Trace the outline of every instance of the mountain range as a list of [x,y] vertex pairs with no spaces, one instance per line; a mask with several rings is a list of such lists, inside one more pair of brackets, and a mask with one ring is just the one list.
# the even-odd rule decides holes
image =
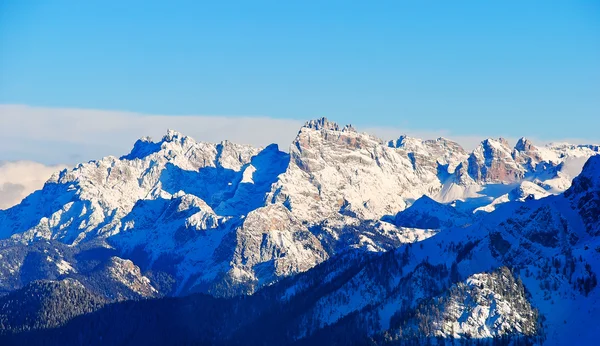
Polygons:
[[598,145],[553,144],[539,147],[522,137],[513,148],[505,139],[486,139],[471,153],[449,139],[423,140],[404,136],[389,142],[323,118],[306,122],[286,152],[274,145],[258,148],[226,142],[215,144],[199,142],[171,130],[157,143],[146,137],[136,141],[131,152],[121,157],[108,157],[56,173],[43,187],[0,215],[0,333],[6,342],[111,344],[138,341],[153,344],[205,343],[210,344],[405,344],[429,342],[563,344],[575,339],[583,343],[593,343],[595,333],[594,318],[600,311],[596,272],[600,264],[600,161]]

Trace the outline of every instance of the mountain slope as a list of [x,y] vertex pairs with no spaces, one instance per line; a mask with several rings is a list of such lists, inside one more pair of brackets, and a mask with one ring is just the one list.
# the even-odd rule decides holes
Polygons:
[[7,332],[16,333],[31,330],[54,328],[62,325],[74,317],[95,311],[103,307],[107,302],[104,298],[87,291],[83,285],[74,279],[67,279],[60,281],[34,281],[23,288],[8,295],[0,298],[0,326],[0,334]]

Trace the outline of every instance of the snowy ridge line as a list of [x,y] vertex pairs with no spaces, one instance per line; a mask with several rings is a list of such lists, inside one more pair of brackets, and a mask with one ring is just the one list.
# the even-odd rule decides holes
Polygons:
[[[161,294],[182,294],[202,292],[225,296],[251,293],[284,277],[308,270],[338,253],[352,249],[371,252],[387,251],[403,244],[422,240],[458,224],[466,226],[503,204],[547,197],[565,191],[587,158],[598,153],[598,146],[557,144],[539,148],[523,138],[512,149],[504,139],[486,139],[472,152],[467,152],[458,144],[447,139],[422,140],[405,136],[389,142],[321,118],[307,122],[299,131],[287,154],[274,145],[258,148],[224,141],[218,144],[199,142],[172,129],[157,143],[143,137],[135,143],[130,153],[120,158],[110,157],[82,164],[54,175],[43,187],[12,208],[0,211],[0,239],[7,239],[24,245],[49,240],[66,244],[76,252],[92,247],[111,249],[116,257],[133,261],[142,273],[156,272],[171,278],[172,283],[161,289]],[[13,279],[5,281],[5,290],[12,290],[28,283]],[[65,260],[73,270],[60,269],[66,275],[82,271],[74,261]],[[5,277],[14,277],[20,274],[6,264]]]

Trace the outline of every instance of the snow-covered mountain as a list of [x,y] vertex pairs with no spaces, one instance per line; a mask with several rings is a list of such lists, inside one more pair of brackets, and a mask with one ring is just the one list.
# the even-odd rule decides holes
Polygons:
[[[171,344],[190,342],[217,344],[371,344],[380,345],[440,343],[447,344],[489,344],[531,344],[560,345],[573,343],[594,345],[597,337],[596,317],[600,311],[600,292],[597,287],[597,271],[600,266],[599,210],[600,202],[600,156],[590,158],[570,189],[561,195],[507,202],[489,213],[481,213],[468,224],[455,224],[418,243],[409,243],[387,252],[348,251],[337,255],[307,271],[281,280],[260,290],[250,297],[213,300],[203,295],[194,295],[175,300],[159,300],[141,304],[118,304],[70,321],[61,329],[9,339],[18,342],[32,342],[37,337],[55,344],[71,340],[93,344],[107,342],[116,343],[132,339]],[[443,216],[449,211],[429,199],[414,203],[415,211],[439,210]],[[10,307],[15,305],[14,299],[32,290],[34,285],[9,296]],[[90,296],[90,304],[97,302],[96,296],[79,291],[78,295]],[[22,326],[9,318],[5,318],[16,330]],[[78,310],[69,305],[65,313],[70,316]]]
[[410,244],[371,259],[333,259],[322,267],[316,280],[312,271],[283,282],[276,295],[288,301],[317,292],[326,292],[313,299],[314,303],[299,314],[296,338],[322,338],[325,329],[327,335],[358,328],[380,342],[434,338],[487,338],[517,335],[530,338],[531,342],[562,345],[575,340],[582,344],[594,344],[596,337],[596,317],[600,312],[600,292],[597,288],[597,272],[600,267],[600,239],[598,233],[600,222],[600,155],[589,159],[580,175],[565,194],[542,199],[508,202],[489,214],[484,214],[468,226],[455,225],[417,244]]
[[85,163],[54,175],[43,187],[26,198],[21,204],[0,213],[0,289],[7,294],[36,280],[76,280],[92,293],[111,301],[201,292],[224,297],[256,293],[257,300],[278,301],[286,306],[304,302],[285,329],[285,338],[308,340],[352,326],[373,340],[392,342],[408,338],[449,337],[489,338],[515,335],[558,342],[570,336],[590,336],[583,327],[565,326],[563,315],[581,318],[573,309],[587,307],[590,313],[598,311],[595,270],[600,263],[598,252],[600,186],[598,146],[561,144],[538,147],[523,138],[512,149],[504,139],[485,139],[471,154],[448,139],[424,140],[403,136],[390,142],[322,119],[306,122],[286,153],[274,145],[262,149],[225,142],[215,144],[199,142],[171,130],[158,143],[146,138],[138,140],[129,154]]
[[[0,237],[8,244],[29,244],[51,239],[75,249],[97,248],[114,250],[116,258],[131,260],[141,272],[164,273],[172,282],[162,294],[181,294],[199,291],[222,295],[249,293],[280,278],[307,270],[338,253],[357,248],[367,251],[386,251],[405,243],[425,239],[451,223],[469,223],[474,209],[489,211],[504,202],[542,197],[565,189],[586,158],[598,152],[598,146],[555,145],[540,149],[522,138],[512,150],[505,140],[487,139],[470,154],[448,139],[421,140],[404,136],[387,142],[347,126],[341,127],[324,118],[307,122],[291,145],[288,153],[280,151],[276,145],[258,148],[225,142],[214,144],[199,142],[171,130],[158,143],[146,138],[138,140],[130,153],[120,158],[110,157],[82,164],[54,175],[44,186],[13,208],[0,212]],[[443,222],[400,222],[397,215],[424,195],[443,203],[453,202],[452,206],[441,206],[433,211]],[[5,278],[21,274],[5,266]],[[80,261],[63,262],[77,272]],[[19,280],[7,279],[4,290],[15,289],[9,283]],[[425,203],[414,210],[439,203]]]

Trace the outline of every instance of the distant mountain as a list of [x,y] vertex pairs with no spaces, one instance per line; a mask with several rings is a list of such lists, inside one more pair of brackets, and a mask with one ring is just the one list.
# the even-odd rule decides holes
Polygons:
[[[598,146],[554,145],[540,149],[524,138],[512,149],[505,140],[486,139],[470,155],[455,142],[443,138],[425,141],[404,136],[397,140],[387,142],[347,126],[343,127],[322,118],[305,123],[286,154],[275,145],[259,148],[224,142],[215,145],[197,141],[171,130],[158,143],[146,138],[138,140],[130,153],[120,158],[110,157],[82,164],[54,175],[44,186],[15,207],[0,212],[0,237],[7,239],[5,252],[16,246],[50,240],[68,245],[73,258],[47,264],[48,275],[38,275],[34,279],[52,279],[59,276],[72,277],[86,269],[80,267],[87,253],[112,251],[113,261],[132,260],[131,270],[151,287],[140,288],[139,296],[153,296],[155,290],[168,295],[207,292],[221,297],[252,292],[283,277],[305,271],[341,252],[357,248],[367,251],[387,251],[405,243],[424,239],[455,222],[459,211],[464,224],[474,209],[488,211],[507,201],[541,197],[565,190],[588,157],[598,153]],[[428,224],[422,219],[414,224],[390,220],[424,195],[443,203],[454,203],[457,212],[440,205],[446,211],[445,222]],[[0,270],[3,290],[8,291],[25,286],[19,260],[14,259],[10,268],[6,263]]]
[[[130,301],[113,304],[73,319],[59,328],[15,334],[23,323],[16,317],[3,320],[13,329],[6,329],[2,340],[17,343],[36,343],[42,340],[47,344],[82,343],[88,344],[119,343],[130,340],[146,344],[177,344],[188,343],[233,344],[419,344],[443,340],[458,344],[520,344],[566,344],[575,339],[581,344],[595,344],[595,317],[600,311],[596,272],[600,266],[600,219],[597,212],[600,199],[600,156],[591,157],[566,194],[539,199],[508,202],[491,212],[474,219],[471,225],[454,225],[418,244],[410,243],[388,252],[346,251],[305,272],[286,278],[247,297],[218,299],[203,295],[135,302]],[[419,209],[440,210],[433,201],[425,199],[413,205]],[[29,286],[7,297],[26,297]],[[88,306],[98,298],[89,294],[82,304]]]
[[[388,142],[322,119],[306,122],[286,154],[274,145],[258,149],[226,142],[215,144],[201,143],[171,130],[158,143],[146,138],[137,141],[129,154],[86,163],[60,172],[16,207],[0,212],[0,286],[10,307],[30,306],[27,319],[4,313],[1,327],[7,340],[57,340],[74,337],[73,343],[120,343],[124,340],[145,340],[151,343],[263,344],[316,343],[419,343],[438,338],[560,343],[573,339],[593,340],[589,316],[599,312],[596,271],[600,263],[600,159],[598,146],[561,144],[539,148],[523,138],[512,149],[505,140],[487,139],[470,154],[449,139],[426,140],[404,137]],[[78,297],[73,304],[47,305],[63,289]],[[131,299],[180,296],[136,303]],[[33,302],[28,298],[32,289],[38,295]],[[62,318],[37,319],[55,313]],[[172,336],[161,340],[158,332]],[[186,316],[185,324],[174,316]],[[276,330],[265,329],[275,323]]]

